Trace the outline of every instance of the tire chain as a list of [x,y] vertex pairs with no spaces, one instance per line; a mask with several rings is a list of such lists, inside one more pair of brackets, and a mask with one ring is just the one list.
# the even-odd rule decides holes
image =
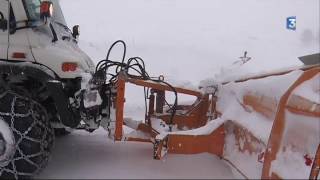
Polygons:
[[[15,138],[15,142],[14,149],[15,151],[13,159],[8,159],[8,164],[4,167],[0,167],[0,177],[3,172],[12,173],[17,180],[21,176],[28,176],[30,177],[37,173],[46,165],[49,158],[50,149],[53,145],[54,139],[54,133],[53,129],[49,127],[47,120],[47,116],[46,111],[40,104],[34,101],[19,95],[10,91],[0,94],[0,100],[5,96],[9,94],[14,95],[11,104],[11,112],[0,112],[0,116],[5,116],[9,117],[11,121],[9,125],[14,134],[15,133],[18,134],[19,138]],[[19,145],[24,139],[40,144],[40,151],[34,154],[24,154],[23,150],[20,149]],[[14,127],[14,122],[16,117],[21,118],[25,118],[31,116],[33,121],[29,128],[25,132],[21,132]],[[15,161],[23,159],[31,165],[36,167],[36,171],[32,173],[20,172],[16,169]],[[30,103],[30,108],[27,113],[23,114],[17,113],[15,111],[15,105],[19,99],[23,100]],[[40,139],[36,139],[28,136],[28,133],[36,126],[40,127],[44,129],[44,133]],[[45,157],[45,158],[40,165],[32,161],[31,158],[38,157],[36,156],[41,156]],[[16,156],[17,151],[21,156]],[[8,168],[10,163],[12,168]],[[41,114],[39,114],[39,110]]]

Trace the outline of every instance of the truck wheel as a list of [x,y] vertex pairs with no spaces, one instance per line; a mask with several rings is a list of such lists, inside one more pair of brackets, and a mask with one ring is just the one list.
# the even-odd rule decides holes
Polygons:
[[47,164],[50,152],[52,148],[54,140],[54,134],[53,130],[50,126],[45,108],[38,103],[28,98],[19,95],[9,90],[2,93],[0,91],[0,179],[12,179],[29,178],[40,171]]

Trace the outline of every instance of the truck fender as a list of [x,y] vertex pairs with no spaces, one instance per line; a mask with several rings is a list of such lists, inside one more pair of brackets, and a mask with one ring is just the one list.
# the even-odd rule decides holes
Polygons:
[[13,63],[4,61],[0,61],[0,74],[22,75],[33,78],[37,80],[46,84],[48,90],[50,95],[53,99],[59,116],[62,124],[69,127],[73,128],[77,126],[80,120],[77,116],[81,116],[74,112],[70,106],[69,100],[64,91],[63,86],[57,75],[53,71],[47,67],[42,65],[26,62],[20,62],[22,63],[17,62]]

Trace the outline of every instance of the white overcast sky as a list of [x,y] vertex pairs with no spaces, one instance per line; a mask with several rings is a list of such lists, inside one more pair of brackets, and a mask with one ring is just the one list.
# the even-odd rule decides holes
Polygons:
[[[244,67],[246,71],[259,72],[289,66],[302,64],[297,60],[298,56],[319,52],[319,0],[193,0],[60,0],[69,26],[79,23],[81,27],[80,46],[96,61],[103,59],[110,44],[117,39],[122,39],[127,42],[129,55],[143,57],[151,74],[163,74],[179,80],[187,80],[196,83],[202,79],[214,76],[221,68],[231,64],[246,51],[254,59]],[[290,16],[297,16],[297,31],[286,30],[286,18]],[[114,57],[120,55],[115,53]]]

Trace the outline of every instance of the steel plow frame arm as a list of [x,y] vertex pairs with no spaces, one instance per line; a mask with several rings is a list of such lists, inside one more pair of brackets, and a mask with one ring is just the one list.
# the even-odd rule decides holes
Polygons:
[[[277,155],[280,150],[281,143],[282,141],[285,128],[286,117],[285,110],[287,109],[292,111],[292,107],[288,105],[289,101],[289,97],[292,95],[293,91],[303,83],[309,80],[315,76],[320,73],[320,67],[316,67],[305,71],[287,91],[280,100],[277,111],[269,139],[267,147],[265,154],[265,160],[263,166],[262,174],[261,179],[275,179],[281,178],[277,174],[271,171],[271,166],[272,162],[277,158]],[[311,171],[310,178],[314,178],[319,175],[319,171],[315,170],[319,168],[319,159],[316,159],[313,166]],[[303,108],[297,110],[296,113],[301,113],[310,116],[319,117],[319,112],[315,110],[311,112],[306,110]],[[319,147],[317,153],[314,157],[319,157]],[[320,118],[319,121],[320,124]]]
[[[116,103],[116,125],[114,137],[115,141],[119,141],[123,140],[123,125],[125,124],[124,119],[124,109],[125,95],[125,91],[126,83],[128,83],[142,87],[143,87],[149,88],[160,93],[164,93],[166,91],[173,91],[173,89],[164,83],[141,79],[129,77],[124,74],[120,73],[118,76],[116,87],[117,87],[117,95],[115,105]],[[204,99],[206,104],[207,102],[208,104],[208,96],[201,93],[202,92],[187,89],[178,87],[174,87],[175,91],[180,94],[184,94],[194,96],[198,98],[199,99]],[[154,96],[151,96],[151,98],[149,102],[149,110],[148,114],[151,116],[154,112],[155,101]],[[141,129],[150,129],[148,130],[143,130],[145,131],[152,132],[156,132],[156,131],[152,129],[150,122],[147,121],[145,124],[140,124],[140,127],[145,127]],[[160,109],[162,107],[158,107],[163,103],[158,104],[157,102],[156,109]],[[194,118],[190,120],[193,121],[197,121]],[[151,134],[155,137],[155,133],[154,133],[149,133]],[[159,132],[156,133],[157,134],[159,134]],[[179,115],[178,118],[176,119],[179,119]]]
[[[153,159],[161,159],[166,153],[185,154],[194,154],[206,152],[217,155],[222,158],[224,143],[224,129],[223,124],[214,132],[208,135],[194,135],[194,136],[174,134],[169,134],[164,137],[159,139],[157,136],[161,136],[163,132],[159,132],[152,127],[151,119],[152,117],[160,119],[167,124],[170,124],[169,115],[163,113],[163,109],[165,94],[166,91],[173,91],[173,88],[164,83],[128,77],[124,74],[120,73],[117,80],[117,96],[115,104],[116,104],[116,127],[114,137],[115,141],[120,141],[124,140],[129,141],[148,142],[153,144],[154,152]],[[209,110],[215,109],[216,96],[213,94],[204,94],[201,92],[179,87],[174,87],[175,91],[180,94],[190,95],[195,97],[198,99],[191,105],[178,105],[176,109],[187,111],[183,115],[179,114],[175,115],[172,123],[176,125],[178,129],[182,129],[186,127],[190,129],[196,129],[205,126],[208,121],[208,118],[213,118],[218,116],[214,111],[208,115]],[[147,138],[127,137],[123,138],[123,125],[129,125],[133,123],[127,123],[123,116],[124,111],[125,91],[126,82],[138,86],[149,88],[151,89],[151,94],[149,98],[149,111],[145,123],[141,123],[136,127],[130,127],[147,135]],[[216,142],[213,144],[210,142]]]

